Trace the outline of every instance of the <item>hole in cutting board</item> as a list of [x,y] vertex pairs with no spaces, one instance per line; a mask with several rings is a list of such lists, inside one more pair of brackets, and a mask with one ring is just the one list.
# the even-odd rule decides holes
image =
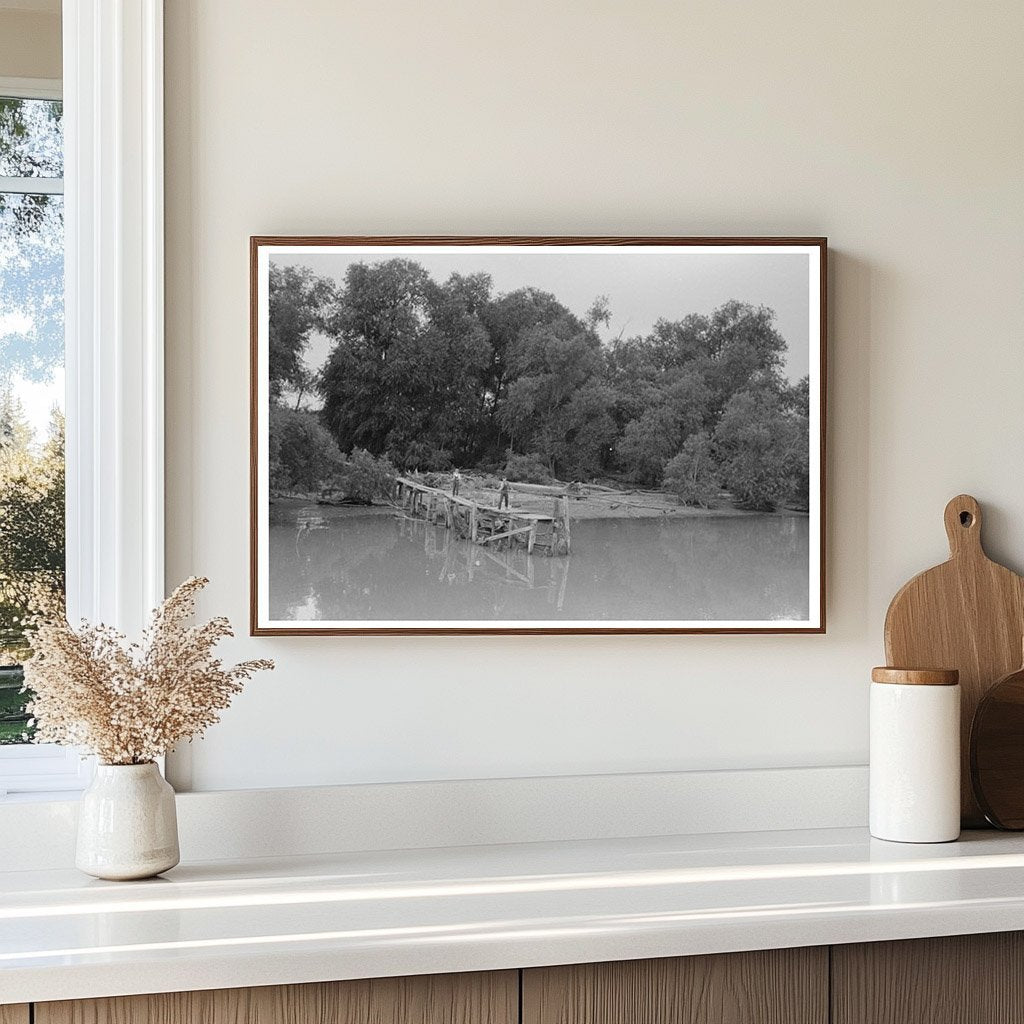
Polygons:
[[959,515],[959,519],[962,526],[969,528],[973,521],[973,515],[968,511],[962,511]]

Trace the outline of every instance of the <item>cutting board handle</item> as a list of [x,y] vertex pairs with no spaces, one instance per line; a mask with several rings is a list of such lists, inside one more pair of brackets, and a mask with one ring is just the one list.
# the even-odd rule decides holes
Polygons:
[[981,530],[982,522],[980,505],[974,497],[966,494],[961,494],[949,501],[944,512],[944,522],[949,543],[951,558],[963,555],[975,555],[981,558],[984,554],[981,541]]

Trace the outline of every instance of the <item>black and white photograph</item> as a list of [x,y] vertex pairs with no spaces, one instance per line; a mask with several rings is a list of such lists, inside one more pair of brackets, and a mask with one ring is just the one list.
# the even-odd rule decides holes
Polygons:
[[407,632],[823,632],[824,239],[373,239],[252,238],[252,628],[253,634]]

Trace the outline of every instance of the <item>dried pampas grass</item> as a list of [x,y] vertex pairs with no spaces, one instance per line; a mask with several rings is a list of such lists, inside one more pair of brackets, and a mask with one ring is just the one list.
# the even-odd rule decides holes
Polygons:
[[196,596],[210,581],[195,576],[182,583],[155,612],[140,644],[128,644],[125,635],[107,626],[84,623],[75,631],[63,617],[39,620],[32,638],[33,655],[25,664],[25,688],[34,694],[27,708],[36,720],[35,741],[87,748],[105,764],[122,765],[148,763],[183,740],[197,736],[219,720],[219,716],[252,673],[274,668],[272,660],[249,660],[227,669],[212,652],[218,641],[233,634],[228,620],[220,616],[201,626],[186,625],[194,613]]

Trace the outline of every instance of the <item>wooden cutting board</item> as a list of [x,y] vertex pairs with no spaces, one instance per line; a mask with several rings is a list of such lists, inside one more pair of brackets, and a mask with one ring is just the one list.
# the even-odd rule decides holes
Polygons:
[[972,792],[970,765],[970,731],[977,705],[991,685],[1020,666],[1021,641],[1024,634],[1024,578],[987,558],[982,545],[982,513],[978,502],[967,494],[953,498],[945,508],[944,519],[950,550],[950,560],[914,576],[893,598],[885,619],[885,651],[888,665],[899,668],[942,667],[959,669],[962,694],[961,729],[961,813],[964,827],[983,827],[987,822]]

